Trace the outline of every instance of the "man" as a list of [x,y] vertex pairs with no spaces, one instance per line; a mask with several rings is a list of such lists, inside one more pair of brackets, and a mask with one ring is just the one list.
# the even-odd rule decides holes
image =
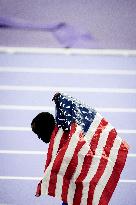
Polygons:
[[126,142],[119,137],[114,127],[94,109],[89,107],[72,97],[64,94],[56,94],[53,99],[56,105],[56,115],[54,120],[53,115],[47,112],[39,113],[33,120],[31,124],[32,131],[38,135],[38,137],[46,143],[50,142],[47,157],[45,168],[44,176],[38,185],[36,195],[38,198],[42,194],[53,196],[63,200],[64,201],[62,205],[67,205],[67,203],[75,205],[86,204],[90,205],[94,204],[99,205],[108,205],[111,197],[116,187],[120,177],[120,175],[124,167],[128,152],[129,147]]
[[[42,112],[38,114],[32,121],[31,126],[32,130],[36,135],[37,133],[38,138],[42,140],[45,143],[49,143],[51,138],[51,135],[55,127],[55,120],[53,115],[48,112]],[[68,205],[68,204],[63,202],[62,205]]]

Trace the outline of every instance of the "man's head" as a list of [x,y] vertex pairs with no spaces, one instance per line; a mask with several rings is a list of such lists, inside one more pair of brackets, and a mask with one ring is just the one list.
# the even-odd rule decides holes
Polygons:
[[53,116],[53,115],[48,112],[44,112],[40,113],[32,120],[31,125],[32,130],[36,135],[37,133],[38,138],[42,140],[43,142],[48,143],[50,142],[51,135],[55,127],[55,120]]

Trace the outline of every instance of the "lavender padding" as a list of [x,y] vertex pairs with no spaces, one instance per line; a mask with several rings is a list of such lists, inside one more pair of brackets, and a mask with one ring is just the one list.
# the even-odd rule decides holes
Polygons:
[[[97,48],[136,49],[136,20],[136,0],[124,1],[120,0],[116,1],[112,0],[106,1],[108,0],[96,0],[98,1],[92,0],[93,1],[87,0],[84,2],[81,0],[76,1],[70,0],[69,1],[63,0],[55,0],[51,1],[47,0],[40,0],[36,1],[28,0],[24,0],[20,1],[16,0],[7,0],[0,0],[0,15],[6,17],[14,17],[18,19],[23,19],[28,22],[34,23],[37,25],[51,25],[57,22],[64,22],[68,25],[73,26],[79,32],[84,33],[89,32],[93,37],[96,41],[86,41],[79,39],[75,42],[73,42],[73,47],[80,48]],[[6,28],[8,29],[0,29],[0,45],[8,46],[12,46],[51,47],[63,47],[67,46],[59,43],[52,35],[52,33],[37,31],[23,31],[15,30]]]
[[27,20],[11,17],[6,17],[0,16],[0,28],[19,29],[30,30],[41,31],[52,32],[53,36],[57,39],[59,43],[68,48],[73,47],[74,44],[79,40],[88,41],[92,41],[93,39],[90,33],[82,33],[72,26],[64,22],[60,23],[47,25],[43,24],[35,24],[29,21],[30,20],[25,21]]

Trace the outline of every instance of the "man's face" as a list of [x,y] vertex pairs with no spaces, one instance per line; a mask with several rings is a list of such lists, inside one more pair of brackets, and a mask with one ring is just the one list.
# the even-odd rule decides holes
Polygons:
[[42,140],[43,142],[48,143],[50,142],[51,135],[55,127],[55,121],[53,115],[49,113],[45,112],[41,113],[39,113],[32,121],[31,126],[32,130],[36,135],[37,133],[38,138]]
[[45,131],[41,129],[36,130],[36,126],[34,122],[33,124],[31,124],[32,131],[36,134],[37,134],[38,138],[42,140],[43,142],[48,143],[50,142],[50,139],[51,135],[50,137],[49,133],[43,133],[47,130],[45,128]]

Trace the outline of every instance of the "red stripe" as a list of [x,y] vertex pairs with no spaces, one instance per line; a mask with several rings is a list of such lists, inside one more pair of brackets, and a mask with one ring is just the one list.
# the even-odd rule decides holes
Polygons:
[[96,150],[97,146],[99,141],[100,135],[107,125],[109,123],[103,118],[100,123],[96,130],[96,131],[90,143],[90,149],[94,151]]
[[76,147],[72,158],[69,164],[63,179],[62,194],[62,200],[65,202],[67,202],[67,196],[69,187],[70,181],[75,171],[78,164],[78,153],[82,147],[85,143],[85,141],[83,137],[82,133],[80,133],[79,140]]
[[80,205],[81,201],[82,193],[83,187],[83,183],[81,182],[76,182],[76,188],[74,197],[73,201],[73,205]]
[[[47,157],[45,167],[44,173],[49,164],[51,160],[52,156],[52,152],[54,143],[55,137],[58,131],[58,127],[56,126],[53,131],[51,137],[51,138],[48,149]],[[37,188],[35,196],[37,196],[37,197],[41,195],[41,187],[42,179],[37,186]]]
[[120,175],[124,167],[126,160],[128,152],[128,148],[129,148],[126,142],[122,142],[122,143],[119,149],[117,159],[114,166],[112,173],[104,189],[99,202],[99,205],[108,205],[110,199],[116,187],[120,177]]
[[41,186],[42,180],[41,180],[38,185],[37,188],[35,196],[38,197],[41,195]]
[[[65,145],[60,149],[58,154],[55,159],[54,162],[51,172],[49,185],[48,190],[48,194],[52,196],[55,196],[55,192],[57,180],[57,175],[59,172],[64,156],[69,144],[70,140],[72,136],[76,130],[76,126],[75,124],[73,125],[72,126],[69,134],[68,132],[66,133],[64,133],[62,137],[66,138],[65,134],[66,135],[68,136],[67,144],[66,142]],[[61,184],[60,186],[62,186]]]
[[50,163],[52,158],[52,153],[55,139],[56,135],[58,131],[59,130],[57,126],[56,126],[53,131],[52,136],[51,134],[51,139],[49,145],[48,150],[46,163],[44,173],[46,169]]
[[69,136],[69,132],[67,131],[65,131],[65,133],[60,140],[60,142],[58,150],[59,150],[67,143]]
[[94,176],[90,182],[88,195],[87,204],[87,205],[91,205],[93,200],[93,196],[94,194],[95,188],[99,180],[104,172],[106,166],[108,161],[108,159],[110,152],[111,148],[113,145],[115,139],[117,135],[116,131],[117,130],[113,129],[109,132],[108,138],[106,142],[106,144],[104,148],[103,147],[103,152],[98,168],[95,175]]
[[96,130],[90,143],[90,149],[86,156],[85,156],[81,172],[79,176],[76,181],[75,199],[73,205],[77,205],[77,201],[78,199],[78,204],[80,204],[82,196],[82,192],[83,188],[82,182],[85,178],[89,170],[90,166],[91,165],[93,156],[97,147],[100,136],[100,135],[105,128],[108,123],[104,118],[103,118],[100,123]]
[[98,127],[97,128],[95,133],[93,137],[91,142],[90,143],[90,149],[84,159],[84,160],[81,172],[79,176],[76,181],[78,182],[79,181],[83,181],[85,178],[89,170],[90,166],[92,162],[92,159],[95,153],[95,151],[97,147],[100,136],[100,135],[105,128],[108,123],[105,119],[102,119]]

